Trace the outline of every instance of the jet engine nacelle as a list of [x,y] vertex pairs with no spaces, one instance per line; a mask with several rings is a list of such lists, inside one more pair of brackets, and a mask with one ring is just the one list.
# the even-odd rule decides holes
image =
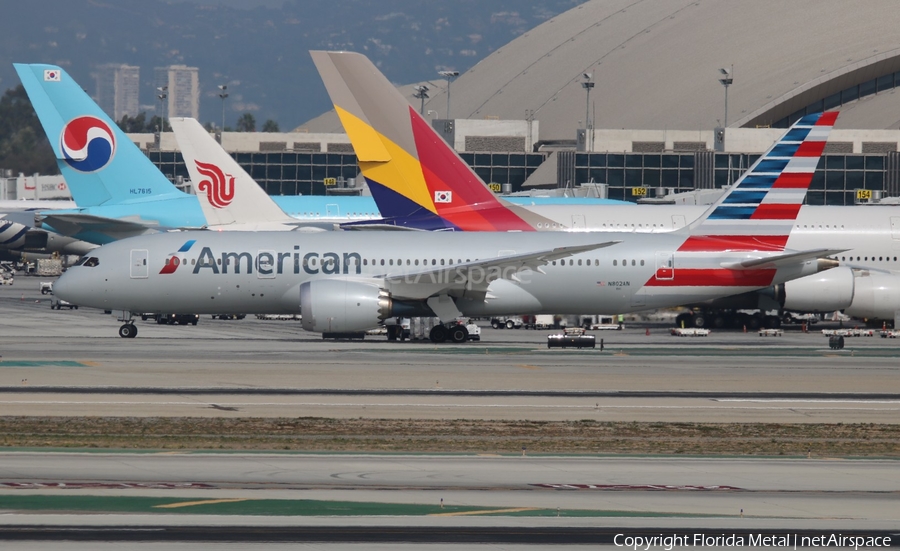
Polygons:
[[856,278],[856,291],[851,305],[844,309],[844,313],[853,317],[864,318],[871,320],[895,320],[896,312],[900,311],[900,276],[885,273],[862,271]]
[[784,309],[799,312],[831,312],[847,308],[853,302],[855,291],[855,278],[853,272],[850,268],[842,266],[784,283],[779,290],[779,298]]
[[322,279],[304,282],[300,288],[300,294],[303,328],[308,331],[327,333],[358,332],[377,327],[381,321],[391,316],[392,301],[389,293],[376,285],[357,281],[337,279]]

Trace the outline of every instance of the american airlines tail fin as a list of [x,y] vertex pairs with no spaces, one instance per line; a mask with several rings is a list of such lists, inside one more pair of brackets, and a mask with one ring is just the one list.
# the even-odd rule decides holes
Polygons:
[[40,64],[13,64],[49,140],[59,167],[78,207],[86,207],[174,197],[185,195],[175,187],[63,69],[57,66]]
[[225,151],[194,118],[171,118],[170,122],[190,176],[191,183],[196,193],[209,227],[235,225],[246,225],[276,223],[296,224],[297,220],[289,217],[234,159]]
[[496,197],[478,176],[444,141],[396,89],[364,55],[348,52],[311,51],[311,55],[356,153],[361,170],[383,217],[392,224],[420,229],[446,229],[470,231],[531,231],[550,227],[550,221]]
[[765,153],[738,180],[731,188],[698,219],[685,229],[691,234],[679,250],[684,251],[783,251],[825,147],[826,141],[838,115],[835,111],[803,116]]

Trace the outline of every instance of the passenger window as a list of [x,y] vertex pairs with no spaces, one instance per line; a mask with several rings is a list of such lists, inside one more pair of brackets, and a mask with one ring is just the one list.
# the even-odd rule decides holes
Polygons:
[[644,266],[645,265],[645,261],[642,259],[640,262],[640,266]]
[[578,265],[581,266],[582,266],[582,259],[579,259],[578,261]]
[[617,266],[617,260],[614,259],[613,262],[613,266]]

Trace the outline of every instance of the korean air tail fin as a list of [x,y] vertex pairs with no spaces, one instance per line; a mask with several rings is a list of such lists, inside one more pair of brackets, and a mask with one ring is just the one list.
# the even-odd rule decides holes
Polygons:
[[730,189],[699,218],[684,230],[691,234],[679,250],[685,251],[780,251],[784,249],[825,147],[826,141],[838,115],[836,111],[803,116],[765,153],[746,171]]
[[171,118],[170,122],[190,176],[191,182],[198,197],[200,205],[210,227],[237,224],[255,224],[275,222],[296,224],[297,220],[289,217],[253,179],[213,138],[194,118]]
[[77,205],[81,207],[118,204],[186,195],[176,188],[63,69],[57,66],[41,64],[13,64],[49,140],[57,159],[57,163]]
[[497,198],[478,176],[444,141],[397,90],[364,55],[348,52],[311,51],[311,55],[356,153],[361,170],[383,217],[391,224],[422,229],[448,229],[470,231],[531,231],[550,227],[549,220]]

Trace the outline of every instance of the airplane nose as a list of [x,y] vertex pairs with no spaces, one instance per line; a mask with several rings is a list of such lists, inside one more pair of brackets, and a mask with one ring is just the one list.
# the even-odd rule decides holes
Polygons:
[[61,299],[72,302],[75,298],[71,296],[73,289],[72,280],[74,275],[69,272],[65,272],[53,285],[53,294]]

